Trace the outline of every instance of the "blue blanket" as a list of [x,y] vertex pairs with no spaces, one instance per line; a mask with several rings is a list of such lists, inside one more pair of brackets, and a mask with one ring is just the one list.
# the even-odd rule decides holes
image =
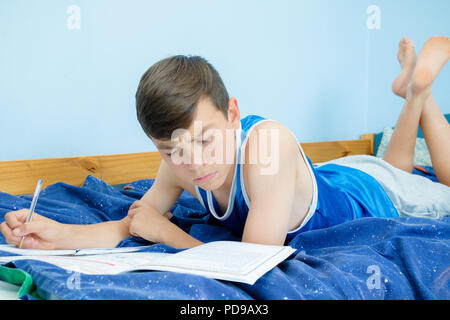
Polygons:
[[[18,261],[6,265],[19,268],[29,273],[37,286],[39,295],[45,298],[76,299],[450,299],[450,218],[435,220],[421,218],[364,218],[325,229],[310,231],[299,234],[288,244],[298,250],[286,260],[260,278],[254,285],[209,279],[204,277],[177,273],[152,271],[115,275],[95,276],[70,272],[47,263],[29,260]],[[130,205],[144,194],[152,184],[154,180],[139,180],[122,189],[115,188],[92,176],[88,176],[82,187],[59,183],[46,187],[41,194],[35,212],[64,223],[87,224],[120,219],[126,215]],[[239,240],[238,236],[220,225],[206,213],[198,201],[184,191],[172,210],[173,216],[172,221],[198,239],[205,242],[217,240]],[[0,192],[0,220],[3,221],[6,212],[30,207],[31,196],[14,196]],[[180,250],[161,244],[154,244],[145,250],[161,252],[177,252]],[[142,239],[131,237],[122,241],[118,246],[135,246],[149,243]],[[32,299],[31,295],[24,295],[22,299]],[[0,235],[0,242],[5,243],[4,237]]]

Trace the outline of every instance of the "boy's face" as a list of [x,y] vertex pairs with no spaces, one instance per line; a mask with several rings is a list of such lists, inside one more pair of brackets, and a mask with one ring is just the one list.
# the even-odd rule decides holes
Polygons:
[[208,98],[204,98],[199,101],[194,118],[190,126],[186,129],[181,128],[174,131],[170,140],[160,140],[152,138],[162,157],[177,176],[188,183],[195,184],[206,190],[214,190],[219,188],[231,179],[235,162],[236,153],[235,134],[240,125],[240,115],[236,99],[231,97],[228,104],[228,121],[220,110],[218,110]]

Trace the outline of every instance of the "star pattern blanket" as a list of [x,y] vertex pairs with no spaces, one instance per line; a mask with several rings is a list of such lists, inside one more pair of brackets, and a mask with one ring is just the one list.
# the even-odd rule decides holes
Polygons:
[[[331,299],[450,299],[450,218],[433,220],[425,218],[363,218],[328,228],[305,232],[296,236],[289,244],[296,252],[262,277],[253,285],[212,279],[204,277],[179,273],[153,271],[111,275],[98,275],[76,274],[44,262],[25,260],[8,263],[6,267],[14,267],[31,275],[38,295],[46,299],[180,299]],[[95,177],[89,175],[81,187],[60,183],[53,184],[42,191],[35,212],[63,223],[80,224],[89,224],[121,219],[127,214],[129,206],[149,189],[154,179],[139,180],[121,188],[114,187]],[[219,224],[190,193],[183,193],[171,211],[173,215],[172,221],[194,237],[204,242],[220,240],[240,240],[239,236]],[[4,215],[9,211],[29,208],[32,196],[15,196],[0,192],[0,221],[4,221]],[[145,250],[160,252],[177,252],[181,250],[161,244],[152,244],[140,238],[130,237],[122,241],[118,246],[151,245]],[[24,294],[21,299],[33,299],[36,295]],[[5,243],[4,237],[0,234],[0,242]],[[1,251],[0,256],[9,254]]]

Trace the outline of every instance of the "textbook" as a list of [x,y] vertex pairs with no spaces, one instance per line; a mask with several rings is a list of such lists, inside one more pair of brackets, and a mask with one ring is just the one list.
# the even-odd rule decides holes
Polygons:
[[26,259],[36,260],[46,262],[71,271],[94,275],[111,275],[129,272],[153,271],[168,271],[198,275],[216,279],[247,283],[252,285],[263,275],[291,255],[296,250],[288,246],[263,245],[234,241],[214,241],[175,253],[149,252],[113,252],[111,248],[108,253],[96,254],[86,254],[90,249],[80,250],[70,255],[45,255],[45,250],[33,250],[42,252],[32,255],[4,256],[0,258],[0,263]]

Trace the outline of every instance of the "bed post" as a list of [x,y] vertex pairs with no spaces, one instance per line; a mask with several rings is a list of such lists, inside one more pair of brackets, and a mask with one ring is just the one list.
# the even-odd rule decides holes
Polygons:
[[369,140],[370,142],[370,155],[374,155],[374,144],[375,134],[373,133],[369,133],[367,134],[362,134],[361,136],[361,140]]

